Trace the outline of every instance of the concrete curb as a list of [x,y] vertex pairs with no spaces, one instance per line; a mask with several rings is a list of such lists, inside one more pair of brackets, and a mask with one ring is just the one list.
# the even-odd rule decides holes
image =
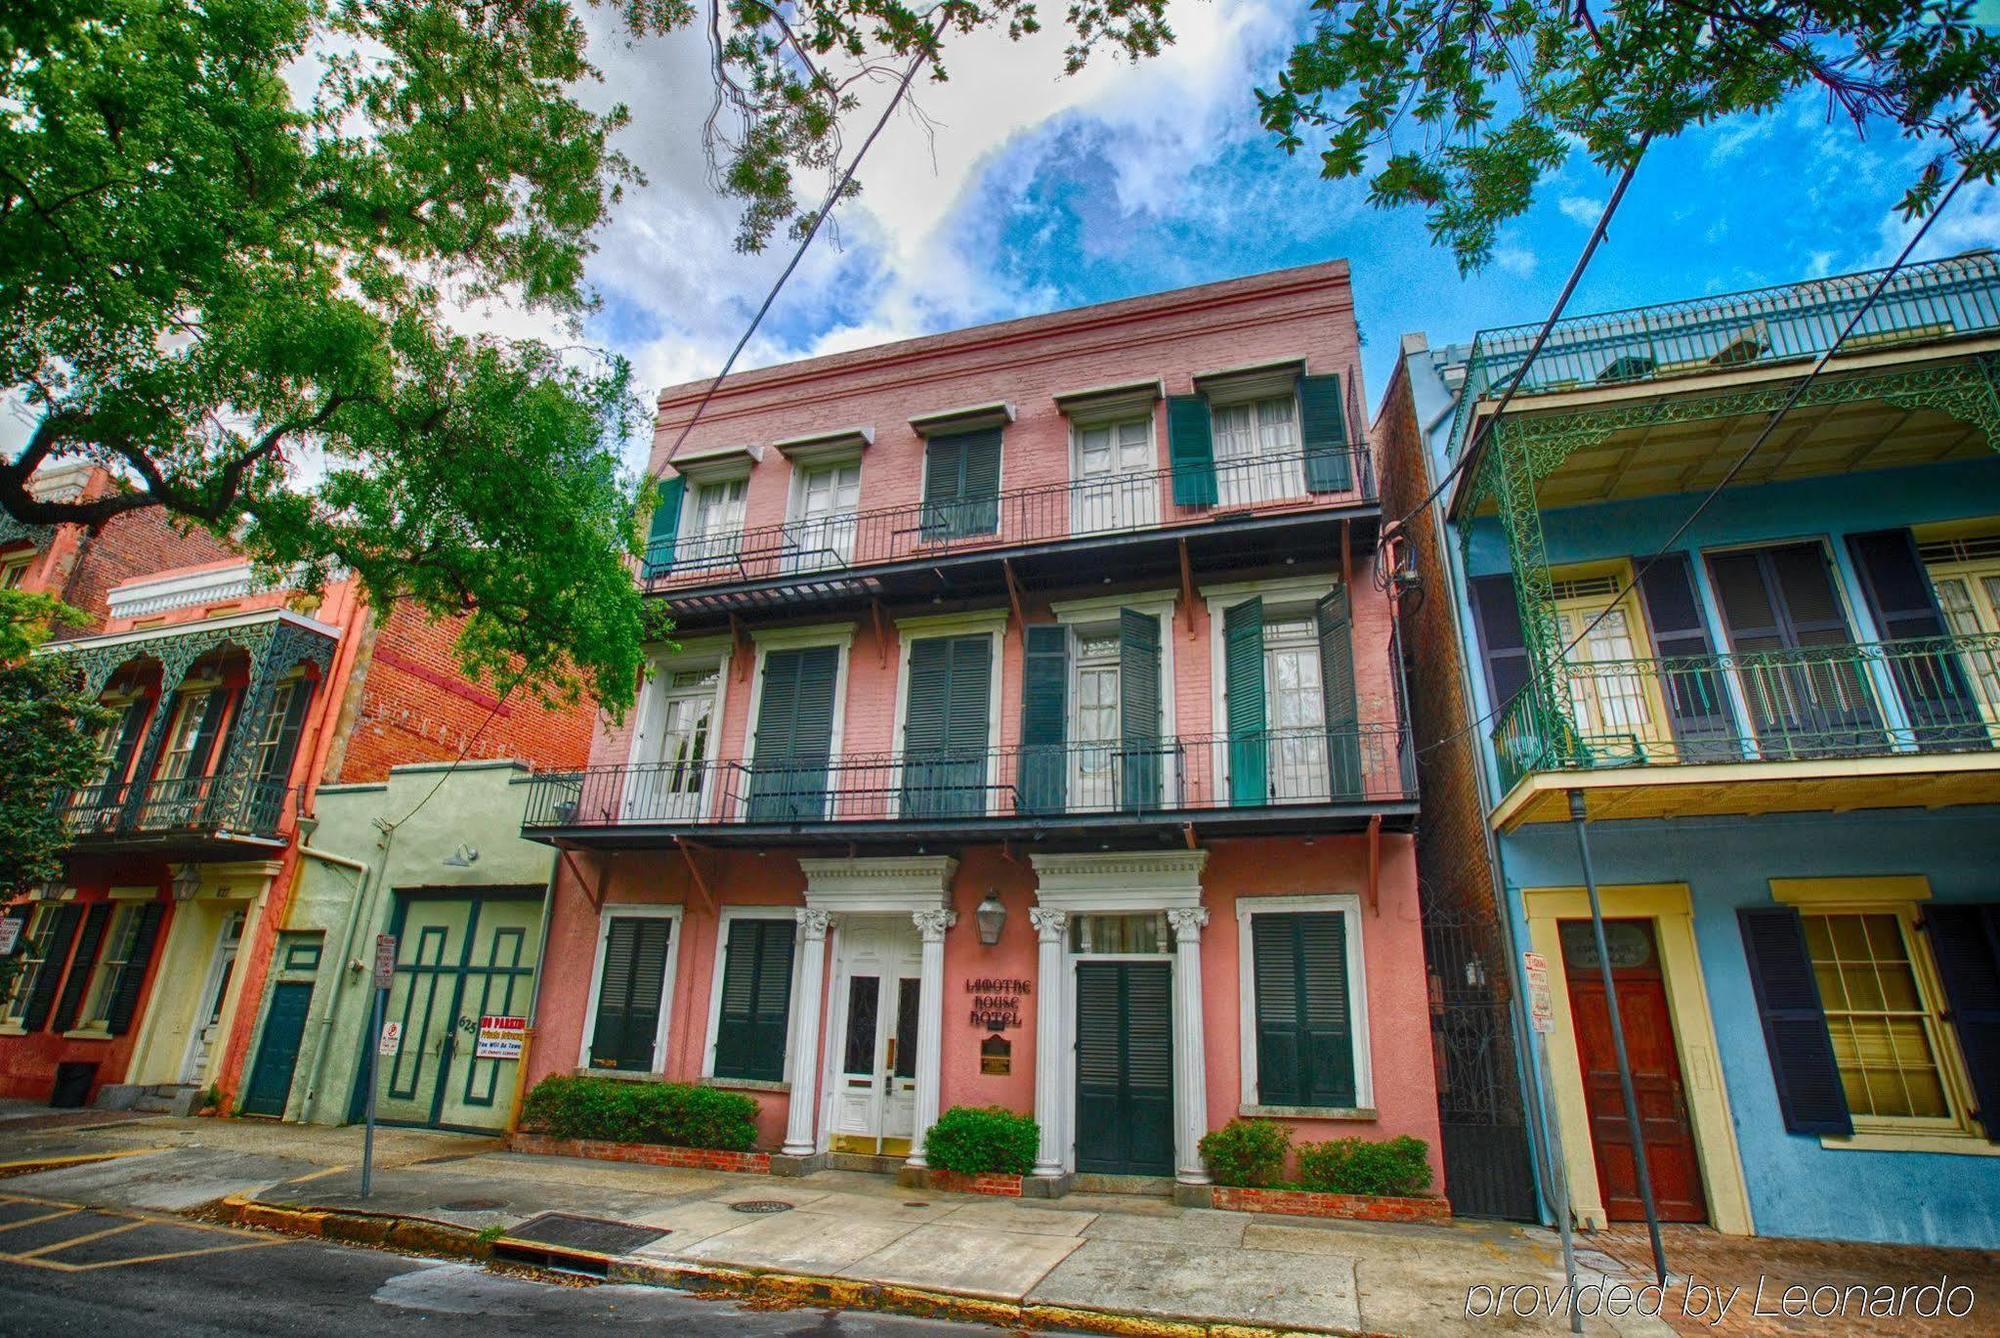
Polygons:
[[[839,1278],[594,1256],[606,1260],[606,1281],[669,1287],[696,1295],[748,1299],[807,1308],[833,1307],[982,1323],[1018,1330],[1062,1329],[1121,1338],[1320,1338],[1327,1334],[1372,1338],[1360,1331],[1337,1328],[1301,1329],[1229,1322],[1176,1319],[1094,1309],[992,1299],[957,1293]],[[378,1246],[484,1262],[494,1259],[494,1239],[455,1225],[410,1215],[293,1207],[262,1202],[245,1195],[232,1195],[216,1204],[215,1215],[231,1224],[291,1235]]]

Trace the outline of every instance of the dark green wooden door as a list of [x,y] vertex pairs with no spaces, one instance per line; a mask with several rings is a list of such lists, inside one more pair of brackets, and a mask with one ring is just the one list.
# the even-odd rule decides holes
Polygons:
[[311,982],[281,982],[274,986],[257,1059],[243,1097],[241,1109],[244,1114],[283,1117],[299,1053],[313,989]]
[[1077,1170],[1089,1174],[1168,1175],[1174,1171],[1171,982],[1169,962],[1084,961],[1077,963]]

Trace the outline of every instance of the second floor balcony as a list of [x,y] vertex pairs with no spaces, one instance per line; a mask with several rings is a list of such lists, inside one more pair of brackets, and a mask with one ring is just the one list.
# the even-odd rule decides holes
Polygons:
[[1492,737],[1506,795],[1494,817],[1499,826],[1568,818],[1568,790],[1586,790],[1592,817],[1647,817],[1814,809],[2000,802],[2000,632],[1867,643],[1841,643],[1651,659],[1571,659],[1561,663],[1551,692],[1523,689],[1501,713]]
[[131,848],[154,847],[168,850],[196,848],[214,854],[239,846],[247,853],[280,840],[281,822],[292,814],[297,791],[282,779],[260,778],[239,772],[232,774],[95,785],[71,792],[62,801],[62,818],[72,841],[89,847],[114,843]]
[[565,847],[634,847],[691,839],[714,844],[877,844],[934,840],[1037,840],[1182,839],[1186,827],[1216,835],[1357,830],[1378,818],[1391,827],[1407,827],[1415,812],[1414,762],[1408,733],[1400,726],[1364,724],[1171,737],[1130,743],[1064,742],[975,750],[935,750],[839,757],[787,757],[599,767],[536,778],[523,822],[524,835]]

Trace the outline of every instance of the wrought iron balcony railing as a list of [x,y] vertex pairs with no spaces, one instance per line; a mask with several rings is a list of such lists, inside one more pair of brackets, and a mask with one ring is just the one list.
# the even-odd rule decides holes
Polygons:
[[[1831,346],[1883,276],[1880,270],[1559,320],[1516,391],[1517,396],[1671,378],[1818,356]],[[2000,329],[2000,253],[1985,251],[1906,266],[1897,272],[1842,349],[1853,352]],[[1537,324],[1482,330],[1472,344],[1453,448],[1461,449],[1471,404],[1501,391],[1521,366],[1541,327]]]
[[1665,659],[1566,662],[1555,686],[1560,713],[1533,690],[1524,690],[1502,711],[1492,737],[1506,787],[1533,771],[1629,768],[1734,762],[1790,761],[2000,750],[2000,633],[1874,643],[1840,644]]
[[83,842],[104,838],[225,836],[276,840],[292,792],[284,780],[253,780],[222,775],[88,786],[71,792],[61,802],[62,817],[73,841]]
[[785,827],[874,823],[947,829],[963,822],[1001,820],[1030,826],[1073,816],[1168,817],[1215,810],[1264,810],[1409,801],[1415,798],[1414,769],[1407,732],[1395,725],[1366,725],[1342,729],[1298,728],[1245,734],[1184,736],[1128,745],[1115,742],[1032,745],[964,752],[877,754],[807,762],[719,760],[603,767],[539,776],[531,789],[522,827],[530,830],[622,827]]
[[[1371,454],[1363,442],[1328,450],[1215,461],[1216,503],[1198,506],[1175,503],[1172,469],[1146,470],[1025,487],[965,501],[911,503],[711,535],[684,536],[649,548],[642,570],[643,587],[651,593],[786,576],[821,579],[849,571],[909,561],[1203,523],[1221,514],[1312,507],[1343,500],[1373,500],[1378,496]],[[1330,480],[1341,486],[1313,488]]]

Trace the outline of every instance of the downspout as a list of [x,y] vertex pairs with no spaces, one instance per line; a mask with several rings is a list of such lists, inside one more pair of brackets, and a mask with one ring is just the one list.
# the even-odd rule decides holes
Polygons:
[[[355,938],[369,895],[374,869],[370,864],[313,847],[308,843],[318,823],[318,818],[300,817],[298,827],[305,840],[298,848],[300,855],[353,871],[357,876],[357,883],[349,904],[341,936],[341,954],[317,1022],[318,1033],[305,1099],[306,1109],[311,1110],[319,1095],[330,1047],[329,1042],[340,999],[355,964]],[[378,844],[384,864],[394,833],[393,825],[382,824],[382,837]]]

